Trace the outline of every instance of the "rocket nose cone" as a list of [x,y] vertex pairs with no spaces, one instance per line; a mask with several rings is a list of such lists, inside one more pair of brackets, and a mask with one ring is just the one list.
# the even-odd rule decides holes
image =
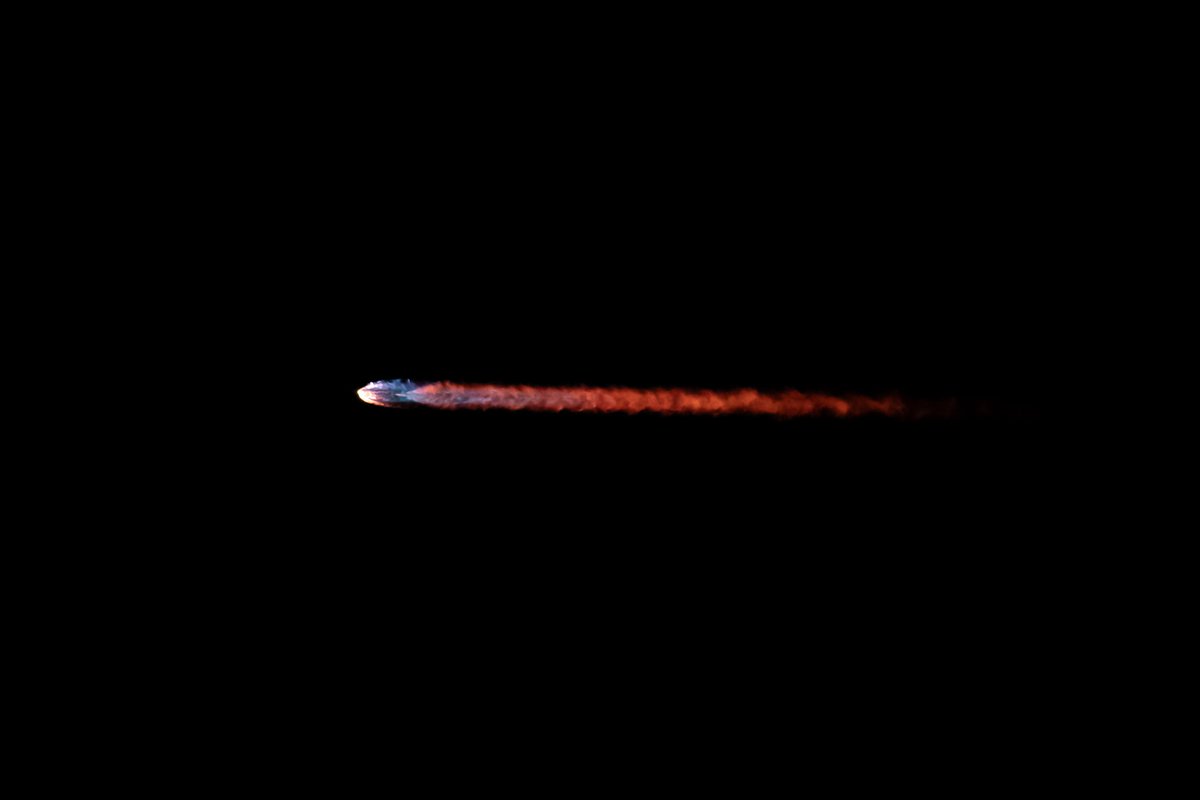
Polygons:
[[415,401],[410,395],[416,388],[416,384],[408,381],[397,381],[376,381],[368,384],[357,391],[359,398],[366,403],[390,407]]
[[358,397],[364,402],[377,405],[384,405],[383,398],[370,384],[357,390]]

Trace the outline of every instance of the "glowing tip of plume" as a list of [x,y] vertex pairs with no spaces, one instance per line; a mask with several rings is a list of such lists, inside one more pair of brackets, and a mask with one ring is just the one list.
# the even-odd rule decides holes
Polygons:
[[384,406],[393,406],[399,403],[413,402],[408,393],[417,388],[417,384],[409,381],[375,381],[357,390],[358,397],[364,402],[375,405]]

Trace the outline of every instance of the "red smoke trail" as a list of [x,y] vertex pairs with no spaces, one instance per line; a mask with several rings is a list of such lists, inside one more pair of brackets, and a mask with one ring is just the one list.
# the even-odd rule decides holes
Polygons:
[[[581,387],[540,387],[505,385],[468,385],[440,382],[418,386],[397,399],[440,408],[498,408],[514,410],[689,414],[761,414],[788,417],[822,414],[843,417],[868,414],[899,415],[906,411],[903,401],[895,396],[873,398],[857,395],[836,396],[795,391],[766,392],[750,389],[723,391],[672,389],[648,389]],[[366,395],[359,391],[364,400],[383,405],[399,404]]]

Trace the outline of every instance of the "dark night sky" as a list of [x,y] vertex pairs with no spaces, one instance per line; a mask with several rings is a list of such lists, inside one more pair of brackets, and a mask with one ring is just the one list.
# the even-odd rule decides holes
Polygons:
[[[299,632],[362,662],[373,680],[426,652],[425,674],[468,669],[467,643],[490,661],[544,650],[587,659],[591,648],[673,659],[705,642],[773,670],[792,669],[785,641],[842,657],[813,661],[826,675],[919,657],[981,660],[998,641],[1051,641],[1051,609],[1076,546],[1052,512],[1060,460],[1053,419],[1066,352],[1059,320],[1073,290],[1062,271],[1089,230],[1083,148],[1054,74],[974,39],[934,51],[908,38],[852,28],[842,37],[716,45],[710,39],[654,38],[633,49],[563,41],[553,53],[442,42],[409,47],[355,40],[248,97],[246,115],[270,119],[260,142],[247,124],[227,212],[261,243],[238,251],[271,274],[245,279],[244,296],[263,330],[250,352],[256,402],[236,409],[249,434],[246,492],[267,502],[243,556],[249,576],[277,575],[271,596],[287,597]],[[959,398],[972,413],[948,420],[675,418],[375,409],[358,401],[357,387],[387,378],[505,383],[787,388]],[[224,160],[200,166],[221,176]]]
[[[527,596],[543,608],[559,605],[562,591],[590,606],[620,586],[629,613],[648,598],[683,593],[699,608],[731,593],[832,592],[843,611],[860,602],[945,603],[940,612],[992,613],[1014,568],[1034,582],[1053,559],[1054,540],[1034,539],[1038,507],[1053,493],[1054,451],[1048,415],[1055,393],[1053,246],[1045,221],[1024,175],[999,175],[986,140],[961,140],[949,149],[920,137],[892,146],[923,167],[898,178],[833,132],[781,130],[767,143],[755,137],[756,119],[739,116],[736,132],[671,118],[696,153],[668,167],[637,140],[618,146],[590,132],[543,143],[516,134],[485,156],[466,143],[430,151],[425,161],[353,179],[318,255],[337,275],[310,288],[317,298],[303,343],[284,341],[301,359],[314,396],[296,423],[300,448],[322,478],[305,502],[332,516],[340,533],[333,548],[353,585],[384,588],[397,562],[423,562],[407,592],[445,591],[456,596]],[[360,404],[353,390],[383,378],[505,383],[777,388],[904,393],[917,398],[955,397],[977,412],[942,421],[705,419],[383,410]],[[621,167],[596,164],[598,152]],[[498,176],[483,165],[503,161]]]
[[[936,583],[1036,560],[986,534],[998,526],[1019,538],[1052,488],[1054,447],[1049,418],[1064,357],[1056,321],[1071,287],[1057,276],[1074,240],[1087,233],[1086,216],[1066,193],[1080,188],[1079,158],[1053,81],[959,51],[911,58],[902,46],[859,61],[831,46],[820,54],[781,49],[762,58],[633,61],[596,58],[506,61],[504,70],[429,61],[368,46],[342,66],[354,80],[309,85],[307,124],[262,166],[288,200],[269,224],[294,255],[269,302],[286,319],[263,364],[289,364],[304,375],[306,398],[282,414],[307,507],[346,533],[332,545],[348,568],[385,573],[411,547],[458,575],[461,551],[487,553],[484,584],[582,571],[596,578],[648,565],[667,583],[690,572],[669,566],[677,559],[699,559],[705,575],[727,563],[783,583],[823,552],[834,572],[885,569],[860,582],[896,590],[913,571]],[[354,389],[383,378],[548,384],[789,388],[958,398],[971,414],[943,421],[679,419],[380,410],[358,403]]]

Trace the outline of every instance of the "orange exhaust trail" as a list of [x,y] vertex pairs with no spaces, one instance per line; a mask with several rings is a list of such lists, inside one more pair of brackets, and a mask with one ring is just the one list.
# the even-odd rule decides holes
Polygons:
[[795,391],[763,392],[753,389],[718,391],[709,390],[584,387],[542,387],[514,385],[460,384],[445,382],[418,384],[406,381],[380,381],[369,384],[357,392],[364,402],[387,407],[399,407],[412,403],[443,409],[493,409],[552,411],[720,415],[725,414],[752,414],[794,417],[820,414],[841,417],[875,414],[898,416],[907,414],[906,404],[897,396],[875,398],[858,395],[839,396]]

